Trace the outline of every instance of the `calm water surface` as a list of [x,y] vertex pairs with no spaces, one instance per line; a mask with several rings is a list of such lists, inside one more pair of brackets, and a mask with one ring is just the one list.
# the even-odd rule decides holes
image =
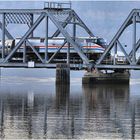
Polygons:
[[83,139],[87,138],[94,139],[100,138],[113,139],[117,138],[122,139],[140,139],[140,79],[140,72],[132,72],[132,76],[131,78],[130,85],[102,85],[82,86],[81,82],[81,78],[84,72],[80,71],[71,72],[71,83],[70,87],[66,86],[55,86],[55,70],[47,70],[43,69],[39,70],[23,69],[16,70],[12,69],[2,69],[2,74],[0,82],[0,137],[6,139],[15,138],[13,139],[19,138],[30,139],[28,138],[37,139],[70,139],[68,138],[77,139]]

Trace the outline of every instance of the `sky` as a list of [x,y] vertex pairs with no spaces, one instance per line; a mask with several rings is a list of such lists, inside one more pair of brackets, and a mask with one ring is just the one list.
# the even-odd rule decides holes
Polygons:
[[[79,16],[85,23],[88,26],[95,36],[98,36],[103,38],[107,40],[108,44],[109,43],[124,21],[132,9],[136,8],[140,8],[140,1],[71,1],[72,3],[72,9],[74,9]],[[45,6],[43,1],[1,1],[0,8],[1,9],[11,9],[15,8],[18,9],[31,9],[41,9]],[[131,25],[124,33],[123,37],[122,38],[123,42],[122,43],[127,45],[131,43],[132,34]],[[16,35],[19,36],[24,32],[23,30],[25,26],[24,24],[20,29],[19,25],[12,27],[10,24],[7,28],[11,33]],[[37,33],[35,34],[42,36],[44,35],[44,30],[41,25],[41,27],[39,27]],[[85,36],[88,34],[83,34],[83,32],[79,31],[77,31],[78,36]],[[56,29],[55,28],[52,24],[52,26],[50,26],[50,32]],[[16,29],[19,27],[19,30]]]

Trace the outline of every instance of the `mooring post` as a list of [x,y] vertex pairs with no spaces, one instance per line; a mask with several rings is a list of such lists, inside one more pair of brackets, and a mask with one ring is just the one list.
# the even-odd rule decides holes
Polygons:
[[60,63],[56,65],[56,84],[70,84],[70,65],[65,63]]

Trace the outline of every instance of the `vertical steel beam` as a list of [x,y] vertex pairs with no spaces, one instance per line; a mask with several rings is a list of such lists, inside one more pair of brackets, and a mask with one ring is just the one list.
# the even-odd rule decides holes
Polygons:
[[132,55],[133,53],[132,58],[132,64],[135,64],[136,62],[136,14],[134,14],[133,17],[132,21],[133,19],[133,41],[132,48],[133,46],[132,51]]
[[[14,38],[5,27],[5,35],[6,35],[8,39],[14,39]],[[2,29],[2,23],[0,21],[0,29]]]
[[46,14],[46,20],[45,18],[46,22],[46,26],[44,27],[46,27],[45,38],[45,56],[44,63],[45,61],[45,64],[48,59],[48,23],[49,25],[48,20],[48,16]]
[[21,39],[16,45],[6,58],[5,58],[3,62],[5,63],[6,62],[12,57],[17,50],[27,38],[28,36],[29,38],[29,34],[30,35],[32,31],[34,31],[36,27],[40,24],[40,22],[44,19],[45,13],[42,13],[38,18],[31,28],[29,29]]
[[113,64],[115,65],[116,64],[116,60],[117,50],[117,42],[115,42],[114,46],[115,44],[114,49],[114,57]]
[[5,13],[3,13],[2,16],[2,59],[4,59],[5,55]]
[[73,22],[73,39],[75,42],[76,36],[76,28],[75,17],[73,19],[74,24]]
[[41,61],[43,64],[44,62],[42,58],[38,52],[37,51],[28,40],[25,41],[29,44],[28,45],[33,51],[36,55]]
[[70,43],[72,47],[74,47],[75,50],[79,55],[85,63],[85,64],[89,64],[89,60],[88,59],[80,48],[78,44],[74,41],[73,40],[69,34],[62,26],[55,18],[53,14],[54,13],[52,13],[49,11],[47,11],[47,14],[48,16],[51,20],[56,26],[60,31],[66,39],[68,43],[69,42]]
[[[31,19],[29,20],[31,20],[30,22],[30,26],[31,28],[34,22],[34,15],[33,14],[29,14],[31,15]],[[31,36],[30,34],[31,38],[33,38],[34,34],[32,30]]]
[[131,12],[126,19],[120,28],[111,41],[109,45],[99,59],[96,64],[101,64],[101,63],[105,58],[108,53],[109,53],[113,46],[113,44],[118,40],[116,39],[120,39],[119,38],[127,26],[127,25],[132,19],[133,13],[134,15],[135,10],[132,10]]
[[120,40],[117,40],[117,44],[121,47],[120,48],[124,54],[126,58],[130,64],[131,66],[132,63],[130,59],[128,54],[126,52],[122,45],[119,41]]
[[23,51],[23,63],[26,63],[26,41],[24,42]]
[[48,63],[50,63],[53,59],[60,51],[64,46],[66,43],[66,42],[65,40],[61,47],[58,48],[58,49],[51,57],[47,62]]
[[[140,39],[139,39],[136,44],[136,51],[139,49],[140,45]],[[129,57],[132,58],[133,52],[133,50],[131,50],[130,54],[129,52]]]
[[74,10],[72,10],[73,12],[74,17],[81,23],[83,27],[90,36],[94,37],[94,35],[86,25],[76,13]]
[[[71,13],[62,24],[62,27],[65,28],[70,21],[71,21],[72,17]],[[58,28],[54,34],[53,34],[51,38],[56,37],[60,34],[60,32]]]
[[70,43],[66,43],[68,44],[67,49],[67,64],[70,64]]

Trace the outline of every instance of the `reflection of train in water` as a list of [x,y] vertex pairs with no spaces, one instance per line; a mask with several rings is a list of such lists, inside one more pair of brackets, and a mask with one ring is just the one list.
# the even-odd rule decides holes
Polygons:
[[[75,39],[75,41],[79,44],[80,48],[87,56],[90,60],[94,60],[98,59],[98,58],[104,51],[106,46],[106,42],[101,38],[97,38],[99,39],[92,37],[80,37]],[[48,53],[49,57],[59,49],[57,48],[60,48],[65,41],[66,40],[62,37],[55,37],[57,38],[49,39],[48,42]],[[35,38],[29,38],[28,40],[33,47],[43,56],[44,56],[45,48],[46,48],[45,43],[45,39],[43,38],[33,37]],[[56,57],[56,59],[62,60],[66,59],[68,47],[68,46],[67,42],[62,48],[60,51],[60,52]],[[16,45],[20,40],[20,38],[18,38],[14,40],[14,44],[11,40],[6,40],[5,45],[10,51],[10,48]],[[35,59],[35,57],[32,49],[30,48],[28,43],[26,41],[26,48],[27,54],[29,54],[27,59]],[[71,59],[80,60],[80,58],[79,56],[72,46],[70,48],[70,55]],[[17,50],[17,54],[15,55],[20,56],[21,59],[22,58],[23,52],[23,48],[25,47],[25,43],[23,43],[23,45]]]

